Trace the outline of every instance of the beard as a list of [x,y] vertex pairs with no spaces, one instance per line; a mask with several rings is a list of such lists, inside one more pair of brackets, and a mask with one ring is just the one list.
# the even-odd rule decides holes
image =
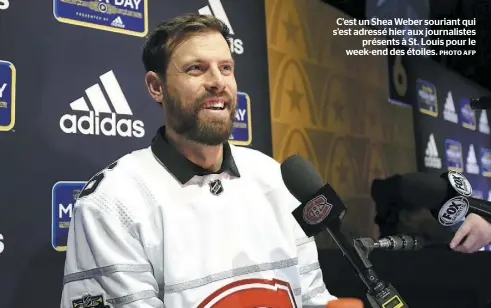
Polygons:
[[165,104],[166,106],[166,125],[170,126],[176,133],[191,141],[202,144],[212,146],[219,145],[227,141],[232,133],[233,123],[237,107],[236,99],[226,96],[229,102],[225,108],[230,111],[230,117],[225,120],[211,117],[205,118],[200,117],[200,111],[204,110],[201,106],[203,101],[208,98],[218,96],[214,93],[208,93],[199,98],[189,105],[183,103],[178,98],[173,96],[166,90]]

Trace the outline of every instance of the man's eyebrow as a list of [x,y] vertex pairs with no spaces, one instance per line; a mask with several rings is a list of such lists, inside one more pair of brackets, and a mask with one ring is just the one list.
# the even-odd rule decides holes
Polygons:
[[[189,58],[191,59],[187,59],[182,62],[184,65],[188,65],[194,63],[204,63],[209,61],[197,58]],[[235,65],[235,60],[231,58],[230,59],[226,59],[218,61],[218,63],[222,64],[223,63],[229,63],[233,65]]]

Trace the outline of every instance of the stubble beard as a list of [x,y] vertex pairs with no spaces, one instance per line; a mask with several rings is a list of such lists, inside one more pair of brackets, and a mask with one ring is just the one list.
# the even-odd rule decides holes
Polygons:
[[166,125],[170,126],[177,134],[188,140],[198,143],[211,146],[219,145],[225,142],[229,139],[232,132],[233,122],[237,107],[236,100],[231,99],[227,107],[230,112],[230,117],[226,120],[220,120],[211,118],[205,119],[199,117],[199,113],[202,109],[201,104],[204,99],[217,95],[209,93],[199,98],[189,106],[185,106],[178,98],[172,96],[165,91],[167,93],[165,98],[166,110],[168,114],[166,117]]

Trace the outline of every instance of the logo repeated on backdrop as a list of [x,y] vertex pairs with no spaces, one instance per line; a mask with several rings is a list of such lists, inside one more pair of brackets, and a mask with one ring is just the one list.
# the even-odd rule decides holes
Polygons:
[[460,142],[454,140],[448,139],[445,140],[446,159],[447,169],[456,171],[461,172],[463,171],[463,163],[462,146]]
[[481,174],[486,177],[491,177],[491,150],[486,148],[481,148],[480,155],[481,153]]
[[232,37],[229,39],[231,52],[237,54],[244,54],[244,48],[243,41],[239,38],[235,37],[235,32],[233,29],[232,25],[229,20],[225,10],[220,0],[209,0],[207,5],[203,7],[198,10],[199,14],[204,15],[209,15],[214,16],[219,19],[226,24],[229,29],[230,33]]
[[73,207],[80,191],[82,190],[86,183],[81,181],[61,181],[54,184],[52,191],[52,235],[51,242],[54,249],[58,251],[66,251],[66,247],[69,227],[72,216]]
[[472,143],[469,147],[469,148],[466,160],[466,172],[470,174],[479,174],[479,167],[475,153],[474,145]]
[[0,10],[4,10],[8,9],[10,5],[9,0],[0,0]]
[[[71,113],[64,114],[60,119],[60,127],[62,131],[68,134],[99,135],[129,137],[134,137],[141,138],[145,135],[144,124],[141,120],[132,120],[133,113],[112,70],[100,76],[102,87],[97,83],[89,87],[85,91],[88,101],[91,105],[91,109],[85,98],[81,97],[70,103]],[[104,89],[114,109],[112,110],[101,89]],[[109,116],[103,116],[100,114],[106,114]]]
[[438,152],[435,140],[434,135],[432,132],[429,137],[425,152],[425,154],[424,163],[425,167],[430,168],[441,169],[442,167],[442,162]]
[[434,117],[438,117],[438,103],[437,98],[436,87],[432,84],[426,81],[419,79],[417,79],[416,83],[417,87],[418,99],[418,104],[420,112]]
[[16,97],[15,99],[16,91],[16,71],[15,66],[11,63],[7,61],[0,61],[0,131],[11,131],[15,124],[15,117]]
[[444,105],[444,109],[443,113],[444,119],[450,122],[454,123],[458,123],[458,116],[456,112],[455,106],[453,98],[451,91],[448,91],[446,99]]
[[487,114],[486,110],[482,110],[481,113],[479,120],[479,131],[482,133],[490,135],[490,129],[488,121]]
[[75,25],[118,33],[143,37],[148,33],[148,4],[147,0],[53,0],[53,12],[56,19],[60,22]]
[[234,122],[233,127],[232,133],[229,139],[231,144],[246,146],[250,145],[252,141],[251,111],[251,104],[250,99],[248,94],[243,92],[238,92],[237,104],[238,104]]
[[475,130],[476,128],[476,122],[475,111],[471,108],[469,100],[465,98],[461,98],[460,100],[460,104],[461,118],[462,126],[466,128],[471,130]]

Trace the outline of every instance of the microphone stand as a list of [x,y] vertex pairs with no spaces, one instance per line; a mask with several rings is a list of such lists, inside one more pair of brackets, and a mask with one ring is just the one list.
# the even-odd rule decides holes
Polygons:
[[[341,220],[333,220],[326,229],[349,262],[352,267],[359,276],[367,288],[366,296],[372,308],[408,308],[408,305],[404,302],[399,294],[391,284],[383,281],[378,278],[368,257],[369,253],[374,249],[374,242],[370,243],[368,239],[356,239],[351,243],[341,230]],[[357,255],[359,258],[352,258]]]
[[367,286],[368,288],[366,295],[369,302],[372,308],[408,308],[408,306],[394,287],[389,283],[383,281],[378,278],[373,268],[373,264],[369,261],[368,257],[375,247],[374,239],[368,238],[353,239],[354,249],[365,267],[366,271],[370,273],[371,284]]

